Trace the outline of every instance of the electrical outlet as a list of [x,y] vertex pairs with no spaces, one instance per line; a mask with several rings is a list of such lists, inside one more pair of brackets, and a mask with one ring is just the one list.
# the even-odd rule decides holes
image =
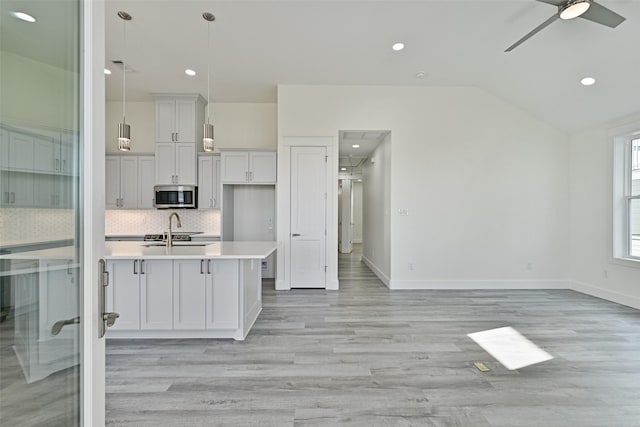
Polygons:
[[404,208],[402,208],[398,210],[399,215],[402,216],[408,216],[409,214],[408,209]]
[[414,269],[414,265],[411,261],[409,264],[408,262],[408,269],[411,271],[415,270]]
[[532,262],[528,262],[526,266],[527,271],[528,270],[532,270],[533,268],[533,264]]

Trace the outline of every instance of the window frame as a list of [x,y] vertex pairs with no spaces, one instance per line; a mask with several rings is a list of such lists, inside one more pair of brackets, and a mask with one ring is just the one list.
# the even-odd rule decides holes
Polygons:
[[640,267],[640,256],[631,254],[633,238],[631,231],[631,205],[633,200],[640,200],[640,194],[632,195],[632,183],[633,141],[640,140],[640,122],[626,127],[622,130],[618,130],[613,138],[613,237],[613,259],[621,261],[626,264]]

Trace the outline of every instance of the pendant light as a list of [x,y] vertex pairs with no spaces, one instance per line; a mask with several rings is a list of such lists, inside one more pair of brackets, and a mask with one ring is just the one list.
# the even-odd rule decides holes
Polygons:
[[126,57],[126,22],[132,19],[131,15],[123,11],[119,11],[116,15],[123,20],[123,60],[122,58],[123,65],[123,76],[122,91],[123,103],[122,110],[123,118],[122,123],[118,123],[118,149],[121,151],[130,151],[131,146],[130,127],[126,122],[125,117],[126,108],[125,103],[126,75],[127,70]]
[[204,12],[202,15],[207,23],[208,30],[207,35],[208,40],[207,45],[207,95],[207,122],[203,126],[203,151],[210,152],[214,151],[214,126],[210,122],[210,24],[215,20],[215,16],[208,12]]

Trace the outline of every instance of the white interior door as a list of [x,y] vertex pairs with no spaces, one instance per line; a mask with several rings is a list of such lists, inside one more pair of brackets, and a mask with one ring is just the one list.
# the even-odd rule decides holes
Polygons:
[[291,288],[326,288],[326,252],[327,228],[326,224],[327,214],[327,190],[326,186],[327,178],[327,154],[326,147],[304,147],[292,146],[291,151],[291,228],[290,232],[291,244]]
[[352,180],[342,180],[342,183],[340,197],[340,203],[341,207],[340,212],[340,234],[341,232],[340,241],[340,249],[341,253],[352,253],[352,208],[351,204],[352,194]]

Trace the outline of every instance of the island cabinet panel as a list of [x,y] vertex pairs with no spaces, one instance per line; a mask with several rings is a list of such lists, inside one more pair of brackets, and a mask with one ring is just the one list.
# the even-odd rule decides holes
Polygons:
[[108,263],[109,279],[110,283],[107,289],[107,311],[119,313],[119,317],[112,327],[113,330],[133,330],[140,329],[140,292],[139,269],[139,260],[113,260]]
[[173,263],[162,260],[140,260],[140,288],[141,294],[140,315],[141,329],[158,330],[164,330],[173,328]]
[[173,329],[205,329],[206,323],[205,306],[207,273],[206,275],[207,261],[198,259],[199,260],[174,260],[173,293]]
[[209,260],[208,269],[207,291],[206,300],[207,328],[216,329],[235,329],[239,327],[239,264],[237,260]]

